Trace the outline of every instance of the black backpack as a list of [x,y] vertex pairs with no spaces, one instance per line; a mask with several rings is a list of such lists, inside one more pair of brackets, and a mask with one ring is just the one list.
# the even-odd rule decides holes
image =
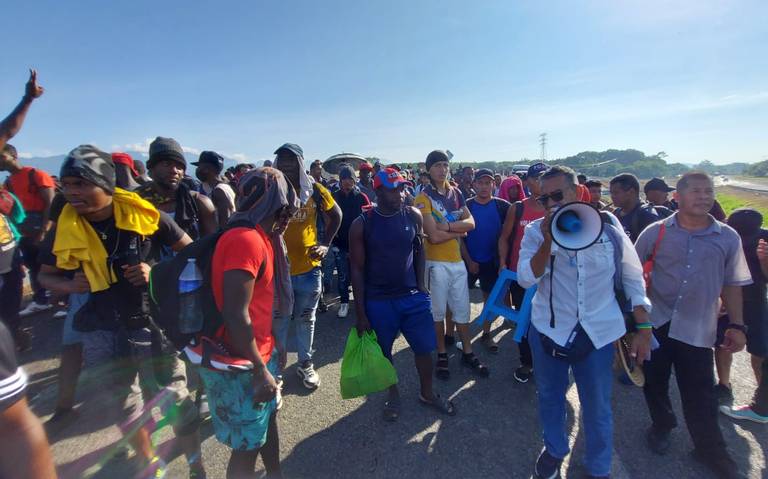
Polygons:
[[[150,275],[149,287],[151,315],[155,324],[178,351],[182,350],[198,335],[213,337],[223,324],[223,318],[215,302],[211,280],[212,262],[218,241],[225,232],[235,227],[250,226],[246,223],[239,222],[227,226],[223,229],[194,241],[172,257],[153,266]],[[195,333],[182,333],[180,329],[180,311],[179,278],[190,257],[194,259],[203,276],[203,282],[200,288],[194,292],[202,310],[204,320],[201,330]]]

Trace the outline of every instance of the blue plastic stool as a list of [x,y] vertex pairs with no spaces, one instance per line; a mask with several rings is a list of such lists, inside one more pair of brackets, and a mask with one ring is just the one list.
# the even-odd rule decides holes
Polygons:
[[475,323],[481,327],[487,321],[493,321],[498,315],[516,323],[516,327],[513,339],[519,343],[527,333],[530,321],[532,299],[535,293],[536,289],[535,285],[525,291],[525,295],[519,312],[505,304],[506,295],[510,289],[511,282],[517,280],[517,274],[510,270],[504,269],[500,274],[490,294],[480,315]]

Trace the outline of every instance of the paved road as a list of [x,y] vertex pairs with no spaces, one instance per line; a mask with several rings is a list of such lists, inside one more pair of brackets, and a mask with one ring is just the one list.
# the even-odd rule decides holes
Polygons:
[[[517,365],[518,353],[508,329],[496,328],[502,350],[495,357],[478,348],[479,353],[491,368],[491,378],[478,381],[460,367],[457,353],[451,358],[452,380],[438,384],[440,391],[453,397],[459,412],[455,418],[439,418],[416,402],[417,386],[411,353],[400,338],[396,345],[395,364],[400,374],[404,410],[397,424],[384,423],[380,417],[384,398],[379,394],[365,399],[341,400],[338,390],[340,359],[353,318],[337,319],[334,309],[318,318],[316,341],[316,363],[323,382],[319,390],[312,393],[305,390],[295,374],[295,354],[289,355],[284,407],[279,416],[281,456],[286,478],[392,477],[449,478],[501,477],[528,478],[541,445],[533,384],[521,385],[512,380],[512,368]],[[615,445],[613,478],[710,478],[709,473],[690,458],[691,441],[684,427],[676,430],[670,455],[660,459],[646,450],[643,439],[649,420],[640,389],[616,384],[614,397]],[[63,478],[91,476],[112,479],[133,476],[134,455],[107,460],[118,448],[113,444],[120,438],[115,426],[100,422],[99,405],[88,401],[89,391],[100,386],[98,377],[85,376],[78,391],[80,420],[51,437],[56,462]],[[35,338],[33,351],[20,356],[30,376],[32,407],[44,420],[51,415],[54,402],[57,360],[61,323],[45,315],[33,319]],[[735,423],[724,418],[720,422],[735,458],[752,478],[768,477],[765,467],[768,450],[768,427]],[[582,477],[579,462],[585,444],[578,422],[580,411],[574,386],[569,392],[569,414],[574,457],[562,466],[565,477]],[[229,451],[214,440],[210,422],[202,428],[204,457],[210,478],[223,478]],[[745,352],[735,357],[733,381],[737,401],[747,401],[755,385]],[[186,463],[173,449],[171,429],[165,426],[154,437],[171,460],[168,477],[186,477]],[[474,315],[480,313],[479,290],[472,290]]]

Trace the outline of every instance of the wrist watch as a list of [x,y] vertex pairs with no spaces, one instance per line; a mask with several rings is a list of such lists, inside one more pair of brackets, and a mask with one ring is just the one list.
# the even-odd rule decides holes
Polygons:
[[740,331],[746,335],[748,331],[748,327],[746,325],[742,324],[729,323],[726,327],[725,330],[731,329],[735,329]]

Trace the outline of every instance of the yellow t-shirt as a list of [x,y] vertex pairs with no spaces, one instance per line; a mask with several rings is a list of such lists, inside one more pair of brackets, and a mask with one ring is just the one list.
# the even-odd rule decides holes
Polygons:
[[[457,221],[463,213],[464,199],[460,191],[456,188],[451,188],[445,196],[438,193],[430,184],[417,195],[414,201],[414,206],[419,209],[423,216],[431,215],[434,220],[438,223]],[[454,239],[440,244],[435,244],[425,241],[425,249],[426,259],[433,261],[458,262],[462,261],[458,239]]]
[[[297,275],[305,273],[321,265],[321,260],[314,261],[309,259],[309,248],[318,244],[317,233],[317,209],[313,195],[298,211],[290,221],[284,236],[290,263],[291,275]],[[330,191],[316,182],[314,186],[319,194],[322,202],[320,206],[321,211],[327,211],[333,208],[335,202]]]

